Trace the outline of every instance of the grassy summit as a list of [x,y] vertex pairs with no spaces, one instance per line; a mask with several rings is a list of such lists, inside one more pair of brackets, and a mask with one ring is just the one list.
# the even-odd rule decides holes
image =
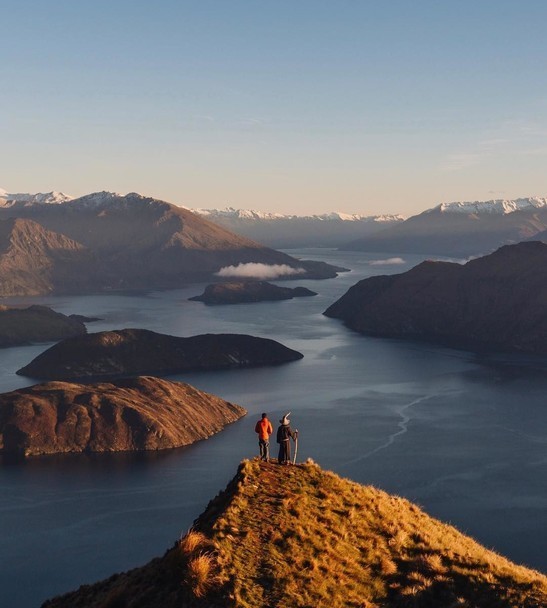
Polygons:
[[353,483],[310,463],[292,468],[246,460],[228,487],[211,502],[192,530],[161,558],[157,558],[145,566],[47,602],[43,607],[164,608],[189,606],[204,607],[231,606],[244,608],[389,607],[487,607],[538,608],[547,606],[547,576],[514,564],[480,545],[454,528],[431,518],[410,502],[370,487]]

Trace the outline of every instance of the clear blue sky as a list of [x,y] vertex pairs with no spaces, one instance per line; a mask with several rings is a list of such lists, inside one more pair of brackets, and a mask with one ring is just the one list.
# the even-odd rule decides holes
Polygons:
[[547,197],[547,2],[539,1],[256,0],[145,0],[0,0],[0,186],[10,192],[62,190],[76,196],[97,190],[136,191],[193,207],[235,207],[302,213],[336,210],[359,213],[417,212],[440,202],[538,195]]

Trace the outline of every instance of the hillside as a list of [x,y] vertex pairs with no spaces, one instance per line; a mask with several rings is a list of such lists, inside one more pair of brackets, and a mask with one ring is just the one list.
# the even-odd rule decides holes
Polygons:
[[514,564],[480,545],[454,528],[430,517],[410,502],[368,486],[362,486],[322,470],[312,462],[291,468],[254,461],[244,462],[226,490],[214,499],[196,522],[194,528],[161,557],[144,566],[45,602],[42,608],[157,608],[205,607],[264,608],[307,608],[311,607],[398,608],[412,606],[416,608],[539,608],[547,605],[547,576]]
[[[46,229],[35,221],[27,219],[11,218],[0,222],[0,296],[16,296],[37,295],[62,290],[64,286],[71,285],[76,288],[84,279],[92,282],[97,270],[93,259],[82,245],[62,234]],[[82,267],[86,268],[87,279],[75,270]]]
[[0,306],[0,348],[32,343],[56,341],[86,333],[86,327],[81,319],[70,317],[54,311],[47,307],[34,305],[27,308],[17,308]]
[[[31,259],[43,259],[45,249],[48,255],[39,267],[48,269],[41,285],[36,275],[34,288],[26,287],[24,293],[31,295],[50,292],[81,292],[102,290],[165,289],[180,287],[189,282],[206,281],[222,268],[247,263],[255,263],[299,270],[300,278],[324,278],[336,276],[336,270],[326,264],[321,267],[299,260],[229,231],[187,210],[165,202],[133,193],[124,196],[107,192],[101,192],[74,199],[59,199],[56,203],[39,202],[36,197],[0,205],[0,219],[28,227],[29,239],[19,239],[18,256],[12,259],[9,269],[0,265],[0,280],[4,285],[4,295],[20,295],[17,286],[10,283],[11,276],[26,272]],[[54,234],[58,244],[40,246],[39,258],[32,241],[44,241],[47,234],[50,242]],[[60,259],[59,252],[68,248],[79,251],[81,255]]]
[[303,355],[273,340],[241,334],[205,334],[188,337],[178,337],[141,329],[125,329],[94,333],[67,339],[54,345],[39,355],[24,367],[18,370],[16,374],[42,379],[58,380],[114,377],[145,374],[164,375],[184,372],[275,365],[301,359]]
[[504,246],[492,254],[472,260],[463,265],[453,263],[426,261],[405,273],[388,276],[377,276],[362,280],[351,288],[336,302],[325,311],[326,316],[342,319],[347,326],[359,332],[376,336],[424,340],[466,349],[511,352],[547,353],[547,244],[536,242],[524,242],[516,245]]
[[245,415],[246,411],[241,407],[199,390],[187,384],[172,382],[151,377],[140,377],[106,383],[85,385],[62,382],[53,382],[0,394],[0,453],[25,456],[56,453],[155,450],[184,446],[208,437]]
[[511,244],[535,237],[547,228],[547,199],[539,198],[524,198],[526,199],[467,202],[457,202],[439,205],[409,218],[405,221],[370,235],[345,244],[342,249],[377,252],[433,254],[462,257],[487,253],[505,244]]

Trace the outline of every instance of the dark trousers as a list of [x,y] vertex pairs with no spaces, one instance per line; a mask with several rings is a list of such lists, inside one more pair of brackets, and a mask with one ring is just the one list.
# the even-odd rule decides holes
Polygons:
[[260,439],[259,440],[260,458],[265,461],[269,461],[269,441]]

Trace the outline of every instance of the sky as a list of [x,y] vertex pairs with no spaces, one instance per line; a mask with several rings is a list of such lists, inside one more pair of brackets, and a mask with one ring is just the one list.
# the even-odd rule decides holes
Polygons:
[[301,214],[335,211],[364,214],[397,213],[411,215],[445,201],[547,196],[547,2],[527,0],[419,1],[385,0],[95,0],[86,3],[69,0],[0,0],[0,187],[10,192],[42,192],[58,190],[77,196],[96,191],[137,192],[193,208],[243,208]]

